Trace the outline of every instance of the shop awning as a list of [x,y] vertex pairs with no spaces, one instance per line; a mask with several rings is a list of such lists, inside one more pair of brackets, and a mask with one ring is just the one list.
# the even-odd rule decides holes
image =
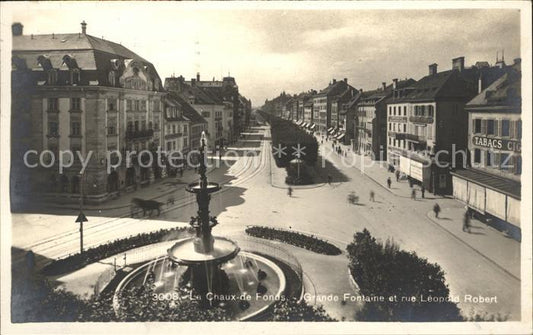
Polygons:
[[340,134],[336,136],[337,141],[338,140],[342,140],[344,138],[345,134],[344,133],[340,133]]
[[313,124],[308,128],[312,130],[316,128],[316,124]]
[[516,181],[472,169],[466,169],[462,170],[451,171],[451,175],[461,178],[496,191],[506,194],[513,197],[517,199],[521,199],[521,183]]

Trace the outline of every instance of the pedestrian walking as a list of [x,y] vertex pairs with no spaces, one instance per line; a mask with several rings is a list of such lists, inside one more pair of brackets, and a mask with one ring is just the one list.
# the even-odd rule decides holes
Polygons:
[[439,207],[438,203],[435,203],[434,207],[433,208],[434,214],[435,212],[435,217],[438,218],[438,216],[441,210],[440,205]]
[[463,222],[463,226],[462,230],[465,231],[467,231],[469,233],[471,232],[470,227],[470,215],[468,211],[466,211],[464,215]]
[[370,193],[370,200],[371,202],[375,202],[375,194],[373,190],[371,190]]
[[411,194],[411,198],[414,200],[416,200],[416,189],[413,188]]
[[180,177],[184,177],[183,176],[184,171],[183,168],[180,168]]
[[292,197],[293,190],[292,187],[289,187],[288,189],[288,193],[289,197]]
[[400,173],[400,171],[398,170],[396,170],[395,174],[397,182],[399,181]]
[[424,198],[425,198],[425,189],[423,185],[421,188],[421,197]]
[[331,186],[332,179],[331,175],[328,174],[327,178],[329,186],[330,184]]
[[387,183],[389,190],[391,188],[391,184],[392,182],[390,177],[388,177],[387,179]]

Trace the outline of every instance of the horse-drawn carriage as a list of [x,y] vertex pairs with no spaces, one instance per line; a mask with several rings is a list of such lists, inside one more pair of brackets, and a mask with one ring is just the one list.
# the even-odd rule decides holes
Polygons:
[[131,213],[131,217],[133,217],[142,210],[143,216],[145,216],[147,212],[150,217],[155,209],[156,211],[157,209],[157,216],[161,215],[160,214],[160,210],[163,203],[153,200],[145,200],[138,198],[132,198],[130,207]]

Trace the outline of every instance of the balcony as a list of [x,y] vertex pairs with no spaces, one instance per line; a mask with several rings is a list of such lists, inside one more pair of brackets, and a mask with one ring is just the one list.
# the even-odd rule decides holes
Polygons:
[[165,139],[173,139],[177,138],[182,137],[183,134],[181,133],[175,133],[173,134],[169,134],[165,135]]
[[405,116],[388,116],[388,121],[391,122],[401,122],[406,123],[407,121],[407,117]]
[[409,141],[421,143],[426,143],[427,140],[425,136],[416,135],[412,134],[403,134],[405,135],[405,139]]
[[139,139],[148,138],[152,137],[154,133],[153,129],[146,129],[144,130],[140,130],[134,131],[130,130],[126,131],[126,139],[130,140],[135,139]]
[[433,122],[433,117],[425,116],[410,116],[409,119],[409,121],[415,123],[432,124]]

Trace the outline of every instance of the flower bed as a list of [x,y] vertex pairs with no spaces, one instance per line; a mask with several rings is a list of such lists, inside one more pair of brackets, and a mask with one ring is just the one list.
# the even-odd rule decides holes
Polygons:
[[245,231],[248,235],[271,240],[275,240],[303,248],[320,254],[331,255],[339,255],[343,252],[338,247],[328,242],[311,235],[267,227],[254,226],[246,228]]
[[41,272],[46,275],[57,275],[77,270],[87,265],[128,250],[159,242],[166,240],[172,240],[182,238],[184,234],[188,234],[190,227],[179,227],[170,229],[162,229],[155,232],[138,234],[134,236],[117,240],[85,250],[82,254],[78,253],[62,259],[55,260],[43,268]]

